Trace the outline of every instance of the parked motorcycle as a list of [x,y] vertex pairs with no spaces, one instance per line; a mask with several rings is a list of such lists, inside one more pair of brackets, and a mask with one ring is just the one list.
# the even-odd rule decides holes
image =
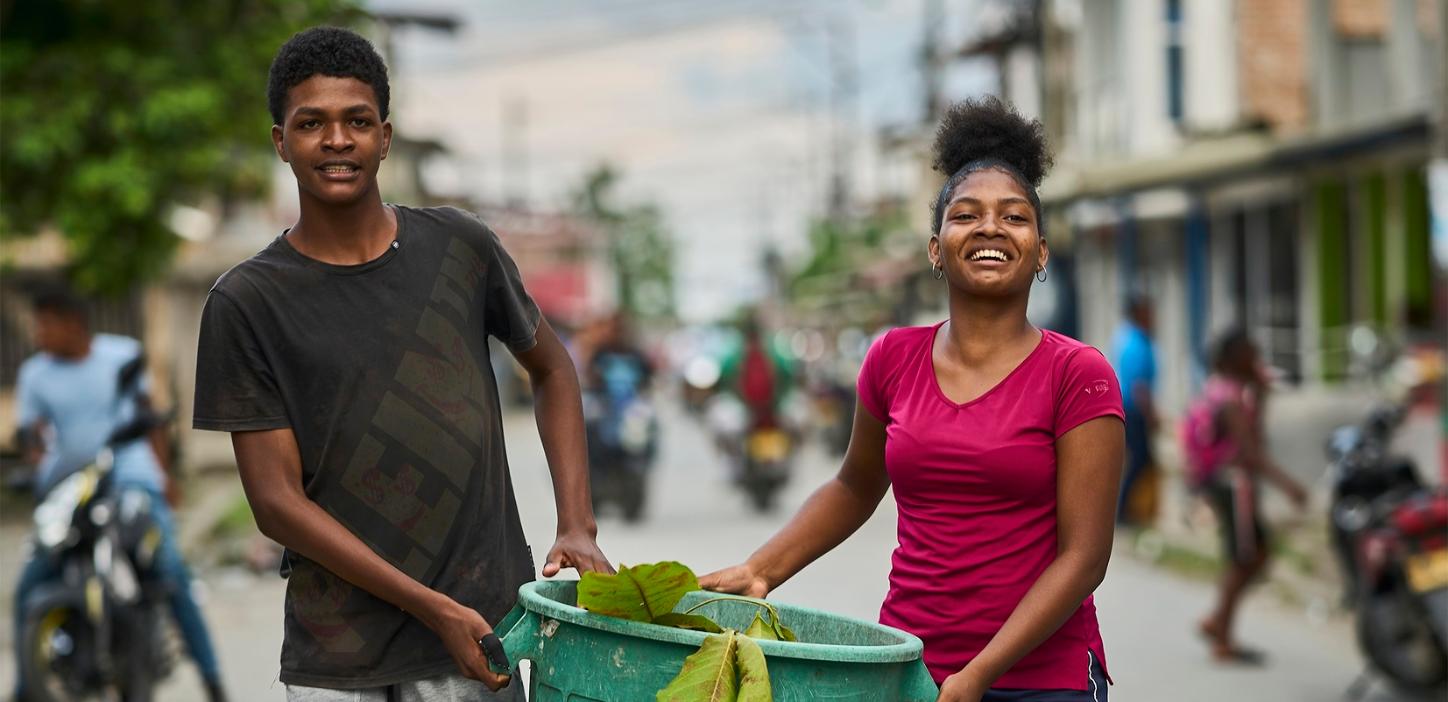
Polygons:
[[[120,699],[130,702],[150,701],[155,685],[173,670],[176,657],[164,626],[169,590],[155,566],[163,532],[151,517],[150,495],[140,490],[116,490],[113,479],[112,449],[146,435],[160,420],[146,414],[116,429],[92,463],[62,479],[50,489],[34,512],[36,558],[50,559],[60,577],[37,587],[24,604],[19,642],[28,695],[37,702],[61,702],[86,699]],[[139,359],[121,370],[119,398],[134,397],[143,365]]]
[[1332,475],[1331,525],[1333,541],[1347,584],[1346,598],[1356,607],[1356,629],[1360,648],[1372,667],[1404,691],[1417,695],[1441,690],[1448,681],[1448,491],[1425,488],[1411,460],[1391,455],[1389,444],[1394,430],[1401,422],[1407,410],[1400,404],[1375,408],[1362,424],[1340,427],[1332,433],[1328,445]]
[[635,523],[643,519],[647,493],[647,481],[657,450],[659,423],[653,406],[644,392],[647,371],[636,358],[627,354],[601,354],[593,363],[599,378],[598,388],[585,394],[584,406],[593,503],[596,513],[610,503],[618,506],[627,522]]

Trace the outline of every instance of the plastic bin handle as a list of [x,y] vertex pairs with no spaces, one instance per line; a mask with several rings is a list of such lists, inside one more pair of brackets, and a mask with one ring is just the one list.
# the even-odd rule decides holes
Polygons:
[[490,667],[495,673],[512,674],[516,671],[521,660],[532,658],[537,650],[540,633],[540,617],[537,613],[527,610],[519,603],[494,628],[494,632],[500,637],[511,668],[502,669],[490,661]]
[[918,659],[906,668],[905,675],[903,680],[900,699],[906,702],[935,702],[939,696],[939,690],[923,660]]

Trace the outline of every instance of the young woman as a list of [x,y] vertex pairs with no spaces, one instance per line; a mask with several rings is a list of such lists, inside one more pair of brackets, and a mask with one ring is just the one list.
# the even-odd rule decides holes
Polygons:
[[1046,276],[1049,255],[1036,188],[1050,163],[1041,123],[1024,119],[996,98],[957,104],[945,115],[936,139],[936,168],[948,177],[935,203],[928,252],[935,276],[949,291],[949,319],[932,326],[895,329],[874,342],[860,371],[853,434],[841,471],[811,497],[787,526],[742,564],[708,575],[701,581],[705,588],[762,597],[860,528],[892,485],[899,511],[898,540],[880,622],[912,632],[925,642],[924,658],[941,688],[940,700],[1106,700],[1104,652],[1091,595],[1107,570],[1124,450],[1121,396],[1113,370],[1096,349],[1030,324],[1025,313],[1032,285]]

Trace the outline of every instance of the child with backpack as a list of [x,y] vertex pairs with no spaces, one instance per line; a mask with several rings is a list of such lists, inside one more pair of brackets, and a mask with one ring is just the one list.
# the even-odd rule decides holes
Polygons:
[[1218,519],[1226,568],[1220,583],[1217,607],[1198,627],[1211,646],[1213,658],[1221,662],[1261,663],[1262,654],[1234,643],[1233,627],[1236,611],[1248,585],[1264,571],[1268,560],[1268,534],[1260,517],[1259,488],[1262,478],[1270,480],[1302,509],[1308,496],[1304,488],[1269,457],[1262,418],[1267,385],[1256,346],[1244,330],[1230,330],[1214,344],[1211,375],[1187,412],[1181,438],[1187,465],[1188,485],[1207,500]]

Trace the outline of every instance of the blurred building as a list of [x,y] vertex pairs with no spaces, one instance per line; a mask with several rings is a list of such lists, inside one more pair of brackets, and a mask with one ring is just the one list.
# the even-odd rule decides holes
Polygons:
[[505,248],[516,262],[527,287],[543,314],[557,325],[575,329],[613,311],[616,306],[616,275],[609,256],[607,238],[595,223],[564,213],[535,211],[511,206],[479,208],[478,213],[498,234]]
[[999,22],[960,53],[995,62],[1002,95],[1045,122],[1057,154],[1056,167],[1040,191],[1051,227],[1053,250],[1069,251],[1075,270],[1073,305],[1081,338],[1106,349],[1128,294],[1143,293],[1156,301],[1162,402],[1169,411],[1178,410],[1205,372],[1205,348],[1213,333],[1231,325],[1245,325],[1290,381],[1306,384],[1336,383],[1350,371],[1349,332],[1365,324],[1394,342],[1431,332],[1433,287],[1426,171],[1433,132],[1433,102],[1443,69],[1438,63],[1439,20],[1433,0],[1034,0],[993,3]]

